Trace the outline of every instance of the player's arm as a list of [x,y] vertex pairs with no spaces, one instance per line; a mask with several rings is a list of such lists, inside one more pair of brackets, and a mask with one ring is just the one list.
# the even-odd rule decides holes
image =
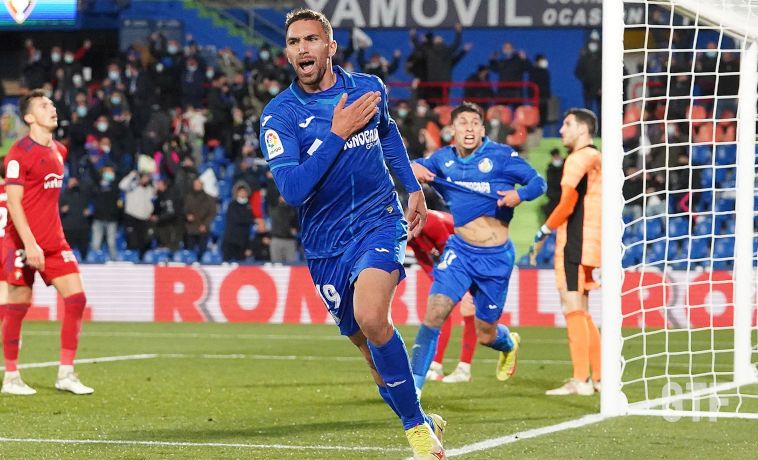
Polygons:
[[531,201],[543,195],[547,189],[547,183],[543,177],[513,150],[509,161],[507,175],[512,176],[513,183],[521,185],[518,190],[498,191],[497,193],[502,197],[498,202],[498,206],[502,206],[515,207],[523,201]]
[[419,183],[410,164],[409,158],[398,129],[394,121],[389,115],[388,100],[386,88],[380,81],[382,92],[379,107],[379,116],[378,133],[384,156],[390,167],[409,195],[405,216],[409,226],[409,236],[413,237],[419,234],[424,226],[426,219],[427,209],[425,199]]
[[341,97],[334,111],[330,133],[303,163],[299,163],[300,149],[299,142],[289,128],[274,115],[269,121],[270,125],[261,129],[261,145],[278,189],[287,203],[294,206],[301,206],[308,198],[343,149],[346,139],[365,125],[376,113],[379,97],[377,93],[371,92],[363,95],[346,108],[347,93]]
[[8,183],[6,186],[8,212],[15,228],[24,245],[26,260],[26,264],[37,270],[44,271],[44,254],[31,231],[27,218],[22,205],[22,201],[24,193],[24,185]]

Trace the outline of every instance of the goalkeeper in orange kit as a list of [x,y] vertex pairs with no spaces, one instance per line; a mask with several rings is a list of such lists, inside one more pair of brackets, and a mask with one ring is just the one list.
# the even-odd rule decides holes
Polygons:
[[547,395],[591,395],[600,390],[600,334],[588,310],[588,292],[600,286],[592,279],[592,270],[600,266],[601,249],[601,152],[591,143],[597,124],[596,116],[587,109],[570,109],[565,116],[560,132],[563,144],[569,149],[562,176],[560,202],[534,237],[534,245],[529,249],[532,262],[548,235],[556,230],[555,266],[556,280],[566,321],[571,359],[573,366],[573,376],[564,385],[546,392]]

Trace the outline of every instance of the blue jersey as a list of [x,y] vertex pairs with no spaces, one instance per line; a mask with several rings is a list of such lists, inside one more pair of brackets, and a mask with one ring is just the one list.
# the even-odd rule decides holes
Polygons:
[[501,198],[496,191],[514,190],[516,185],[522,185],[517,191],[522,201],[530,201],[542,195],[546,189],[546,181],[510,146],[493,142],[485,137],[482,145],[470,155],[464,158],[460,157],[453,146],[447,146],[438,150],[429,157],[415,160],[437,176],[432,184],[443,197],[450,208],[456,228],[482,216],[491,216],[509,224],[513,216],[513,208],[497,205],[497,200]]
[[[282,196],[289,204],[299,207],[302,240],[306,258],[324,258],[340,254],[358,237],[380,224],[389,213],[402,220],[402,212],[385,159],[409,192],[421,190],[413,174],[398,129],[389,114],[386,90],[381,80],[374,76],[347,72],[335,65],[336,83],[329,89],[314,93],[307,93],[295,82],[266,106],[261,117],[261,146]],[[364,94],[372,91],[380,91],[382,96],[378,113],[361,129],[345,141],[331,131],[333,111],[343,93],[348,93],[347,107]]]

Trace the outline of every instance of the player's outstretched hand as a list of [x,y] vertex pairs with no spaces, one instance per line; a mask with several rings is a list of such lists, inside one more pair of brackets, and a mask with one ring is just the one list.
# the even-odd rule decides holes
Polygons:
[[29,246],[25,247],[26,264],[30,267],[36,270],[40,271],[44,271],[45,267],[45,263],[44,254],[42,250],[39,245],[35,242],[34,244]]
[[411,163],[412,170],[416,178],[419,182],[424,183],[432,182],[436,176],[435,174],[431,172],[428,168],[418,163]]
[[418,236],[421,232],[425,224],[427,216],[427,209],[423,192],[420,190],[409,194],[407,209],[405,215],[406,219],[409,224],[409,240]]
[[509,190],[505,191],[497,191],[497,194],[503,197],[497,201],[499,207],[506,206],[512,208],[516,207],[521,203],[521,199],[516,190]]
[[345,105],[348,96],[347,93],[343,94],[334,109],[331,131],[345,140],[357,131],[364,127],[368,122],[378,111],[378,105],[381,99],[380,92],[367,92],[347,107]]

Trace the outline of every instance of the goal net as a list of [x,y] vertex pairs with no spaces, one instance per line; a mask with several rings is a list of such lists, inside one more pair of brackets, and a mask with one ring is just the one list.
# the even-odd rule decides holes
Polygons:
[[758,69],[758,0],[609,0],[604,1],[602,138],[604,185],[603,208],[603,388],[601,410],[606,415],[643,414],[671,417],[758,417],[758,330],[756,326],[756,267],[758,195],[756,191],[756,140]]

